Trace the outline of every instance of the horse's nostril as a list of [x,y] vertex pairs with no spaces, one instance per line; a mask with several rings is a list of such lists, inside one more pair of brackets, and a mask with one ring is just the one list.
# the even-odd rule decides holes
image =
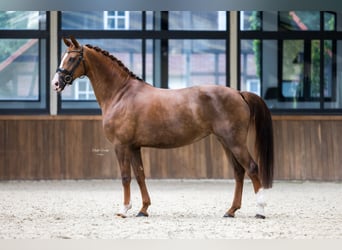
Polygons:
[[58,82],[55,82],[54,86],[55,84],[56,88],[58,86]]

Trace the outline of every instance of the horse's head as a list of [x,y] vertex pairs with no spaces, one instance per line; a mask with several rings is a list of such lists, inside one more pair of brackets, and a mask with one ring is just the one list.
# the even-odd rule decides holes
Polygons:
[[86,70],[85,65],[83,54],[83,48],[77,41],[74,37],[70,37],[70,40],[63,38],[64,42],[67,47],[67,49],[63,56],[59,67],[57,68],[56,73],[52,81],[52,85],[56,91],[60,92],[64,89],[66,85],[71,85],[74,80],[79,77],[86,74]]

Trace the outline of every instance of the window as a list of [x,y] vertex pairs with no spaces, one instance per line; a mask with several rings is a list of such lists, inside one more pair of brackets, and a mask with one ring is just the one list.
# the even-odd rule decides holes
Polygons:
[[261,28],[261,12],[259,11],[240,11],[240,29],[241,31],[245,31],[260,30]]
[[320,12],[318,11],[283,11],[279,12],[279,30],[282,31],[319,31],[320,29]]
[[89,80],[86,78],[81,78],[76,80],[75,83],[74,100],[94,100],[96,99],[93,91]]
[[[61,30],[82,30],[87,31],[120,30],[142,30],[143,25],[142,18],[143,12],[139,11],[62,11],[60,16],[61,20]],[[151,22],[154,20],[150,19],[148,20]]]
[[[227,85],[227,63],[228,53],[227,12],[219,11],[202,12],[180,11],[161,12],[115,11],[76,12],[64,11],[60,13],[61,23],[60,37],[74,35],[83,44],[90,44],[95,45],[109,52],[119,59],[134,73],[152,85],[165,88],[178,88],[203,84],[214,84]],[[73,85],[65,88],[61,96],[59,113],[99,113],[100,110],[88,78],[75,80]],[[61,38],[60,43],[60,55],[66,48]]]
[[168,24],[169,30],[199,30],[197,31],[204,30],[212,31],[217,30],[226,30],[226,12],[222,11],[207,11],[209,12],[201,11],[170,11],[168,14],[168,20],[169,20]]
[[240,57],[240,76],[241,82],[240,89],[248,91],[253,92],[261,96],[260,75],[260,53],[256,53],[260,50],[260,40],[254,39],[256,40],[242,40],[240,46],[241,50]]
[[[197,12],[185,11],[169,11],[165,17],[168,18],[168,26],[163,28],[171,31],[175,30],[182,31],[198,31],[194,33],[192,39],[186,39],[182,34],[176,39],[170,39],[167,41],[168,53],[164,55],[164,62],[168,60],[168,68],[167,77],[163,80],[168,82],[168,88],[180,88],[204,84],[210,84],[227,85],[227,66],[226,62],[227,56],[227,17],[226,12],[220,11]],[[207,39],[208,35],[213,31],[214,39]]]
[[[309,112],[335,112],[342,108],[342,87],[339,83],[342,79],[338,71],[338,59],[342,54],[342,49],[339,45],[342,38],[339,31],[342,27],[338,26],[337,20],[342,18],[340,13],[321,11],[283,11],[279,12],[269,11],[260,12],[254,11],[240,11],[240,20],[239,44],[240,50],[240,89],[259,93],[265,100],[268,106],[275,112],[283,113],[291,112],[304,113]],[[253,81],[253,87],[250,86]]]
[[195,85],[208,84],[212,84],[227,85],[228,77],[227,63],[228,53],[228,37],[227,12],[217,11],[200,12],[182,11],[171,11],[169,12],[162,12],[158,20],[161,22],[155,28],[168,34],[166,39],[154,40],[155,68],[157,75],[154,76],[154,80],[155,86],[166,88],[181,88]]
[[260,83],[259,79],[250,79],[246,81],[246,90],[250,92],[254,93],[260,96],[261,92],[260,91]]
[[169,67],[168,88],[182,88],[191,86],[193,85],[210,84],[226,85],[226,45],[225,40],[209,40],[203,39],[193,40],[187,39],[177,40],[171,39],[169,42]]
[[129,11],[104,11],[104,29],[107,30],[124,30],[129,29]]
[[28,113],[43,112],[47,112],[48,104],[48,90],[47,86],[48,66],[48,39],[49,35],[48,28],[48,20],[46,12],[34,11],[0,11],[0,72],[0,109],[4,112],[12,113],[23,112]]

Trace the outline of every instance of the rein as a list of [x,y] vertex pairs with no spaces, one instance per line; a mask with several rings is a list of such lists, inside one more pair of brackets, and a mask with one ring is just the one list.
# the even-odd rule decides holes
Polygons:
[[83,47],[81,47],[81,50],[73,50],[65,52],[67,53],[71,53],[73,52],[80,53],[80,56],[79,56],[77,61],[70,71],[59,67],[57,68],[56,73],[61,73],[65,75],[61,77],[64,84],[64,85],[68,85],[67,84],[71,85],[74,79],[73,80],[73,76],[74,72],[81,62],[83,62],[84,74],[82,75],[86,75],[86,70],[85,63],[83,55]]

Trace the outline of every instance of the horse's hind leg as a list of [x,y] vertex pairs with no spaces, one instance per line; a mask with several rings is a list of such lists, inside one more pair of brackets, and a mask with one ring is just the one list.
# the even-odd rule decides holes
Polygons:
[[264,208],[265,204],[263,196],[263,190],[261,182],[259,177],[259,173],[258,166],[252,158],[250,154],[246,145],[241,143],[242,141],[246,141],[246,138],[240,134],[236,134],[229,137],[217,137],[222,144],[228,156],[232,162],[234,166],[234,171],[236,183],[234,199],[231,207],[224,216],[227,217],[234,217],[234,212],[241,207],[242,188],[243,186],[244,173],[246,172],[252,181],[253,187],[257,197],[257,204],[258,210],[256,216],[258,218],[265,218],[264,213]]
[[244,182],[245,170],[239,163],[231,153],[230,151],[226,150],[226,154],[227,154],[229,160],[232,162],[234,170],[235,183],[235,187],[234,198],[230,209],[225,213],[224,217],[235,217],[235,212],[239,209],[241,208],[242,195]]
[[140,211],[137,216],[137,217],[141,217],[142,216],[147,217],[148,215],[147,210],[151,203],[148,191],[146,185],[145,181],[145,177],[143,165],[141,156],[141,152],[140,148],[138,149],[134,149],[132,152],[132,166],[137,182],[139,186],[142,198],[142,207]]
[[247,174],[250,178],[252,182],[255,194],[256,194],[258,211],[257,212],[255,217],[260,218],[264,219],[265,218],[264,211],[265,201],[264,203],[263,190],[262,185],[259,176],[259,171],[258,166],[252,158],[248,151],[247,147],[245,146],[237,146],[232,149],[232,153],[241,166],[244,168]]

